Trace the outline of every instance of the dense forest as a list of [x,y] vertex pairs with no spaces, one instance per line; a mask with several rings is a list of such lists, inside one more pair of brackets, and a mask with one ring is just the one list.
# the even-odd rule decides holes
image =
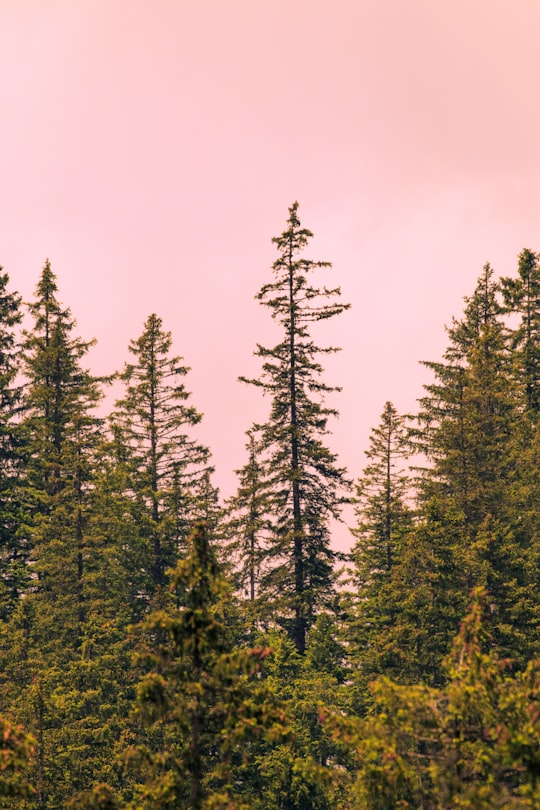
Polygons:
[[[361,476],[354,482],[329,445],[336,389],[325,383],[324,358],[339,348],[314,342],[347,307],[337,286],[318,286],[313,279],[333,273],[330,264],[304,258],[313,233],[302,227],[295,202],[283,233],[274,239],[277,257],[258,299],[280,331],[276,346],[255,345],[261,376],[238,382],[258,387],[269,405],[266,422],[246,425],[246,452],[235,495],[223,503],[213,482],[212,452],[196,438],[201,416],[189,392],[189,373],[159,315],[150,313],[139,336],[130,341],[127,365],[110,379],[95,377],[84,362],[92,342],[78,336],[73,314],[62,301],[52,266],[45,262],[32,301],[25,307],[6,273],[0,274],[0,723],[1,729],[0,806],[15,810],[110,809],[391,810],[395,808],[540,808],[540,255],[524,248],[512,276],[497,278],[486,263],[461,313],[448,327],[444,357],[424,360],[431,377],[413,414],[402,414],[388,401],[371,433]],[[330,533],[345,504],[353,502],[355,511],[351,554],[335,551]],[[104,403],[113,383],[119,396],[109,410]]]

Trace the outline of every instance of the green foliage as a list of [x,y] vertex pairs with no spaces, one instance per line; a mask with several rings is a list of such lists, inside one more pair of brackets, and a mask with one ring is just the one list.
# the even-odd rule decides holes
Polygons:
[[252,807],[258,810],[307,810],[311,808],[330,810],[335,807],[340,789],[331,777],[331,766],[336,750],[328,735],[324,733],[319,714],[324,705],[342,709],[343,704],[340,686],[344,676],[344,650],[337,642],[334,622],[330,616],[321,614],[310,631],[306,655],[300,655],[293,642],[282,629],[275,631],[266,638],[273,652],[266,668],[267,686],[287,708],[287,715],[292,735],[279,745],[261,747],[254,755],[249,776],[254,789]]
[[204,525],[198,525],[191,534],[187,558],[178,562],[171,579],[172,594],[177,607],[162,610],[150,615],[145,630],[156,651],[148,651],[145,658],[151,669],[138,686],[138,699],[141,715],[161,742],[158,750],[153,751],[146,745],[127,751],[126,759],[147,774],[146,782],[138,789],[144,807],[164,808],[182,806],[193,808],[250,807],[244,800],[240,777],[249,766],[248,754],[251,742],[264,739],[271,744],[279,741],[287,735],[283,712],[264,682],[259,679],[261,664],[271,651],[264,647],[234,651],[224,620],[230,587],[221,574]]
[[[107,809],[336,810],[408,808],[540,808],[540,604],[538,574],[540,565],[539,256],[528,249],[521,252],[516,277],[496,280],[487,264],[461,316],[448,329],[449,345],[441,361],[425,363],[433,373],[413,429],[388,401],[370,438],[366,465],[358,481],[350,594],[340,589],[329,528],[346,496],[347,480],[326,444],[332,387],[322,382],[321,356],[336,349],[315,346],[317,324],[343,312],[337,290],[316,285],[313,278],[329,264],[302,258],[312,234],[301,227],[295,202],[284,233],[275,239],[274,279],[257,296],[276,320],[281,336],[273,348],[257,347],[263,370],[253,383],[271,399],[269,419],[248,431],[247,458],[224,522],[207,450],[193,436],[201,415],[190,405],[181,358],[171,356],[171,337],[156,314],[148,318],[121,377],[126,389],[109,421],[98,417],[103,383],[83,367],[91,344],[75,336],[75,319],[59,301],[55,276],[47,260],[30,307],[33,329],[20,333],[20,300],[0,271],[0,685],[1,721],[0,806],[14,810]],[[405,466],[410,452],[426,456],[415,501]],[[473,586],[482,588],[452,645]]]
[[406,683],[424,682],[433,685],[440,684],[442,678],[441,663],[448,650],[466,606],[467,583],[460,566],[460,521],[447,512],[437,501],[432,501],[426,508],[427,515],[403,538],[400,552],[389,576],[379,589],[376,618],[378,631],[369,637],[369,646],[359,664],[368,678],[373,674],[386,674],[399,682]]
[[420,685],[400,686],[383,677],[373,685],[375,707],[372,715],[362,721],[326,715],[326,722],[336,742],[346,754],[354,753],[354,768],[340,775],[348,785],[349,795],[342,807],[381,810],[422,807],[426,810],[441,810],[452,807],[474,809],[500,807],[535,808],[540,797],[538,778],[540,762],[540,714],[537,709],[540,685],[540,668],[538,662],[532,662],[518,675],[508,674],[508,661],[496,659],[486,648],[490,641],[481,621],[487,595],[479,592],[446,661],[448,683],[439,690]]
[[151,575],[145,588],[149,597],[165,584],[165,571],[174,564],[185,544],[189,526],[195,517],[200,517],[215,499],[209,489],[208,472],[209,451],[186,433],[186,428],[191,428],[200,422],[202,415],[188,402],[190,395],[182,382],[189,370],[178,356],[170,356],[172,344],[171,333],[164,331],[161,318],[152,313],[145,323],[142,335],[130,343],[129,350],[135,361],[127,365],[120,376],[125,386],[125,396],[117,401],[112,423],[119,463],[125,474],[125,487],[132,503],[132,514],[147,548],[143,566]]
[[519,325],[511,332],[511,339],[517,376],[524,395],[528,415],[535,421],[540,407],[540,256],[529,249],[523,249],[518,258],[518,278],[503,277],[501,283],[505,306],[508,312],[518,314],[520,318]]
[[385,635],[398,618],[403,606],[400,601],[406,597],[406,592],[397,594],[393,582],[400,589],[401,583],[400,575],[392,579],[394,566],[399,565],[402,572],[407,545],[407,534],[413,529],[413,513],[408,503],[410,492],[410,482],[404,471],[404,464],[410,451],[405,418],[399,415],[391,402],[386,402],[379,426],[371,432],[369,449],[365,452],[369,461],[356,485],[355,511],[358,523],[352,534],[357,538],[352,553],[354,565],[351,577],[355,587],[348,623],[348,635],[352,655],[358,667],[354,677],[363,696],[358,695],[357,699],[363,702],[367,699],[366,690],[367,683],[374,673],[378,673],[388,665],[388,659],[383,665],[381,658]]
[[273,399],[268,421],[260,427],[266,482],[272,498],[273,535],[265,555],[272,564],[261,580],[261,595],[272,605],[281,623],[287,627],[299,651],[304,653],[307,632],[320,608],[332,598],[335,578],[333,567],[337,554],[330,548],[329,518],[338,518],[347,484],[343,470],[336,465],[337,458],[323,443],[329,417],[337,415],[336,410],[323,404],[324,397],[336,389],[325,384],[320,378],[323,370],[318,358],[338,349],[316,347],[308,326],[341,314],[349,306],[332,300],[340,295],[340,288],[317,287],[309,280],[314,271],[331,266],[326,262],[316,262],[300,256],[313,234],[301,226],[298,216],[298,202],[290,206],[287,230],[274,239],[279,255],[273,266],[275,280],[263,286],[256,298],[271,310],[271,315],[281,326],[282,340],[271,349],[258,345],[256,355],[264,361],[260,379],[242,380],[257,385]]
[[17,419],[21,406],[22,390],[16,379],[20,360],[20,348],[15,330],[22,319],[20,295],[8,291],[9,277],[0,266],[0,504],[0,563],[1,567],[0,588],[0,617],[6,620],[14,609],[21,594],[28,585],[28,543],[18,530],[23,514],[20,487],[24,457],[20,432],[17,425]]
[[262,575],[265,569],[265,551],[271,529],[271,522],[269,516],[271,509],[271,496],[260,457],[261,453],[260,441],[257,440],[255,430],[247,431],[248,441],[246,447],[248,454],[248,461],[242,469],[236,471],[239,481],[237,492],[227,503],[227,512],[228,516],[226,532],[230,539],[227,545],[233,560],[233,566],[238,584],[238,588],[250,602],[249,608],[254,616],[264,611],[264,607],[257,598]]
[[515,456],[511,449],[514,429],[519,417],[518,401],[511,373],[511,364],[505,327],[501,317],[502,310],[499,300],[499,285],[493,279],[493,270],[486,264],[472,297],[467,299],[463,320],[454,322],[448,331],[450,342],[443,363],[424,363],[435,373],[436,383],[426,386],[427,396],[421,400],[420,425],[420,444],[430,462],[424,481],[425,498],[435,496],[451,500],[455,511],[463,513],[464,533],[470,538],[488,514],[495,518],[504,517],[508,504],[508,483],[514,475]]
[[390,573],[403,535],[412,528],[412,514],[407,502],[412,487],[403,467],[410,452],[410,446],[404,417],[398,414],[392,403],[386,402],[379,426],[371,431],[370,445],[366,453],[368,462],[356,486],[355,512],[358,519],[358,525],[352,532],[358,538],[353,553],[356,565],[355,574],[360,586],[369,586]]

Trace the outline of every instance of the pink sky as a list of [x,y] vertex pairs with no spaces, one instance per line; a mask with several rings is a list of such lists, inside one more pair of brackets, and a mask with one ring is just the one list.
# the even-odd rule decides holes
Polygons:
[[490,261],[498,274],[512,274],[522,247],[540,250],[540,2],[531,0],[161,0],[0,0],[0,179],[0,262],[28,301],[46,257],[50,257],[64,303],[72,307],[81,336],[99,339],[89,361],[97,373],[111,372],[125,363],[129,339],[138,337],[147,314],[158,312],[192,371],[188,380],[194,404],[206,413],[199,435],[213,450],[218,485],[227,496],[236,486],[232,470],[244,464],[244,431],[267,412],[259,393],[236,382],[237,376],[258,374],[253,348],[275,339],[268,313],[252,297],[269,277],[275,254],[270,238],[284,230],[288,206],[298,198],[302,223],[316,233],[309,255],[335,264],[328,283],[340,284],[351,311],[320,328],[320,340],[344,347],[328,364],[327,382],[343,385],[332,445],[355,478],[361,471],[368,436],[388,398],[402,411],[414,409],[426,374],[417,361],[439,358],[445,346],[444,324],[462,311],[462,297],[471,293],[484,262]]

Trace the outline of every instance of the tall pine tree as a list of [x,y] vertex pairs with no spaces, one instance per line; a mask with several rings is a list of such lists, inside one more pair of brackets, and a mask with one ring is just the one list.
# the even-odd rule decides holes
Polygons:
[[313,234],[302,226],[298,217],[298,202],[290,207],[287,229],[273,240],[279,255],[273,265],[274,281],[263,286],[257,297],[280,325],[282,338],[276,346],[269,348],[258,345],[256,354],[264,362],[260,379],[243,380],[258,386],[273,399],[268,421],[261,427],[262,445],[265,457],[267,479],[272,491],[274,524],[272,538],[268,553],[273,566],[262,582],[266,597],[272,600],[282,622],[287,625],[298,651],[305,652],[307,631],[321,606],[332,593],[335,554],[330,547],[329,520],[338,517],[347,483],[344,470],[338,467],[336,457],[324,444],[328,418],[338,413],[324,403],[324,396],[338,389],[329,386],[321,380],[320,356],[337,350],[317,347],[310,334],[309,326],[338,315],[349,306],[337,301],[339,288],[316,287],[310,279],[314,271],[330,267],[329,263],[310,260],[300,256]]

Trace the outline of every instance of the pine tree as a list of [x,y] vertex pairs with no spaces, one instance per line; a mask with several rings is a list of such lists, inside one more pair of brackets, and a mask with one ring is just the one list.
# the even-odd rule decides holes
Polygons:
[[490,810],[495,807],[537,809],[540,796],[538,777],[540,770],[540,716],[538,710],[540,675],[538,661],[531,661],[521,674],[510,674],[508,660],[497,658],[491,648],[486,593],[475,591],[472,609],[465,619],[444,664],[445,676],[444,687],[434,689],[422,685],[402,686],[384,677],[373,684],[375,709],[365,720],[328,714],[327,729],[342,752],[346,768],[333,768],[333,776],[348,786],[346,801],[337,807],[349,810],[392,810],[397,807],[442,810],[453,807],[469,810]]
[[256,354],[264,362],[260,379],[243,380],[258,386],[273,399],[268,421],[261,427],[262,445],[273,500],[274,530],[268,555],[273,565],[261,584],[265,597],[273,602],[280,615],[280,621],[287,624],[298,651],[305,652],[307,630],[314,620],[317,610],[332,593],[335,553],[330,549],[329,519],[338,517],[346,485],[345,472],[336,465],[336,457],[323,443],[329,417],[337,412],[324,404],[324,397],[335,390],[320,379],[323,370],[318,358],[337,349],[317,347],[309,334],[309,325],[340,315],[349,305],[327,301],[339,295],[340,289],[317,288],[308,279],[315,270],[330,267],[328,262],[317,262],[300,256],[313,234],[300,225],[297,202],[289,210],[288,228],[273,240],[280,255],[273,266],[275,280],[263,286],[257,296],[258,300],[270,309],[272,317],[280,324],[283,339],[273,348],[257,347]]
[[17,418],[20,414],[22,389],[16,378],[20,370],[20,346],[15,330],[22,320],[20,294],[8,291],[9,277],[0,266],[0,504],[0,618],[7,620],[28,584],[28,544],[18,531],[21,520],[20,483],[23,461],[20,433],[17,428]]
[[[533,480],[528,465],[531,455],[525,436],[531,436],[528,419],[522,419],[526,410],[525,398],[516,383],[515,355],[512,351],[500,301],[500,285],[494,281],[492,269],[486,264],[472,297],[467,299],[464,317],[449,330],[450,344],[443,363],[427,363],[437,376],[437,383],[427,386],[428,396],[423,399],[420,420],[427,453],[432,465],[425,477],[422,488],[424,497],[436,496],[449,514],[462,521],[460,558],[462,562],[461,578],[465,578],[469,586],[488,585],[499,622],[494,637],[501,655],[512,655],[522,664],[537,649],[538,601],[534,595],[537,585],[534,548],[528,528],[532,526],[526,506]],[[525,484],[524,475],[531,479]]]
[[399,415],[392,403],[386,402],[379,426],[372,430],[369,449],[365,452],[369,461],[357,483],[356,490],[355,509],[359,525],[352,531],[357,538],[353,553],[355,557],[357,576],[367,584],[389,574],[395,561],[396,553],[402,535],[412,527],[412,515],[406,499],[410,494],[410,482],[402,466],[411,451],[404,417]]
[[264,556],[270,525],[269,514],[271,510],[267,485],[262,465],[260,443],[256,436],[256,431],[252,429],[247,432],[248,441],[246,445],[248,460],[244,467],[236,471],[239,481],[237,492],[227,503],[228,518],[227,532],[233,539],[229,542],[228,547],[233,558],[233,566],[238,582],[238,588],[250,602],[253,607],[257,599],[264,562]]
[[178,356],[170,356],[172,342],[171,333],[163,330],[162,320],[152,313],[145,323],[142,335],[130,343],[129,350],[134,357],[134,362],[126,365],[121,377],[125,385],[125,396],[117,402],[112,421],[114,434],[125,469],[137,520],[147,544],[147,568],[149,581],[146,587],[150,594],[164,587],[166,570],[173,565],[186,540],[188,527],[200,509],[209,509],[208,473],[209,469],[209,451],[186,433],[186,429],[199,423],[202,416],[192,405],[186,404],[190,396],[182,381],[189,370]]
[[288,733],[282,708],[261,677],[261,664],[270,653],[269,648],[236,649],[227,621],[229,586],[217,561],[204,524],[198,524],[190,535],[187,556],[178,562],[172,578],[172,591],[176,604],[151,614],[146,623],[148,642],[154,646],[145,657],[151,669],[139,684],[138,703],[144,720],[156,731],[159,748],[154,752],[146,745],[126,752],[126,762],[135,762],[137,773],[144,773],[147,781],[138,791],[146,808],[188,807],[192,810],[235,807],[246,810],[253,805],[247,796],[249,781],[246,776],[251,766],[248,756],[250,745],[264,741],[270,745],[284,739]]
[[33,570],[37,576],[36,597],[47,605],[42,612],[52,630],[51,611],[62,613],[62,622],[54,628],[54,636],[64,651],[79,643],[85,616],[84,572],[88,494],[93,465],[93,458],[99,435],[99,421],[93,412],[101,397],[99,382],[80,365],[91,344],[71,336],[75,323],[69,311],[58,303],[56,279],[47,260],[38,284],[35,302],[29,306],[34,319],[34,330],[26,333],[24,348],[25,369],[28,380],[24,408],[23,428],[27,451],[26,474],[26,496],[33,514],[32,522],[28,528],[33,547]]
[[392,618],[392,610],[387,601],[392,570],[401,560],[405,536],[413,529],[413,512],[407,501],[411,494],[411,483],[403,468],[410,453],[410,444],[404,416],[399,415],[392,403],[386,402],[379,425],[371,431],[369,448],[366,452],[368,462],[356,486],[355,510],[358,521],[357,527],[351,531],[357,538],[352,553],[354,564],[352,578],[355,588],[352,598],[352,608],[348,623],[348,637],[351,644],[351,653],[358,667],[360,693],[358,698],[362,704],[365,700],[367,683],[380,668],[380,639]]
[[471,538],[488,514],[500,518],[508,507],[509,482],[514,474],[515,458],[511,450],[514,428],[519,414],[515,387],[512,383],[511,362],[499,298],[500,287],[493,279],[493,270],[486,264],[479,279],[473,296],[467,299],[463,320],[454,322],[448,331],[450,342],[442,363],[428,362],[423,363],[434,372],[436,382],[426,386],[427,395],[421,400],[420,423],[420,444],[431,463],[424,480],[423,490],[427,500],[433,496],[450,500],[463,517],[465,534]]
[[[27,537],[31,549],[28,587],[7,627],[2,628],[0,688],[2,704],[35,735],[37,745],[31,775],[39,810],[65,806],[70,795],[97,773],[108,767],[118,727],[110,719],[122,702],[123,690],[111,675],[122,660],[121,627],[112,623],[117,612],[101,593],[108,579],[103,575],[109,558],[101,538],[95,531],[94,518],[96,503],[95,473],[102,424],[94,412],[102,394],[99,382],[82,365],[90,344],[73,336],[75,323],[70,312],[58,302],[56,279],[47,261],[39,281],[34,302],[30,306],[35,328],[24,335],[24,366],[27,378],[21,433],[25,442],[25,476],[21,490],[27,518],[19,531]],[[114,666],[108,658],[113,650],[118,657]]]
[[511,340],[517,367],[517,372],[524,394],[528,415],[534,419],[540,409],[540,256],[525,248],[518,257],[518,279],[506,277],[501,279],[501,283],[505,306],[508,312],[517,314],[521,317],[519,323],[511,334]]

